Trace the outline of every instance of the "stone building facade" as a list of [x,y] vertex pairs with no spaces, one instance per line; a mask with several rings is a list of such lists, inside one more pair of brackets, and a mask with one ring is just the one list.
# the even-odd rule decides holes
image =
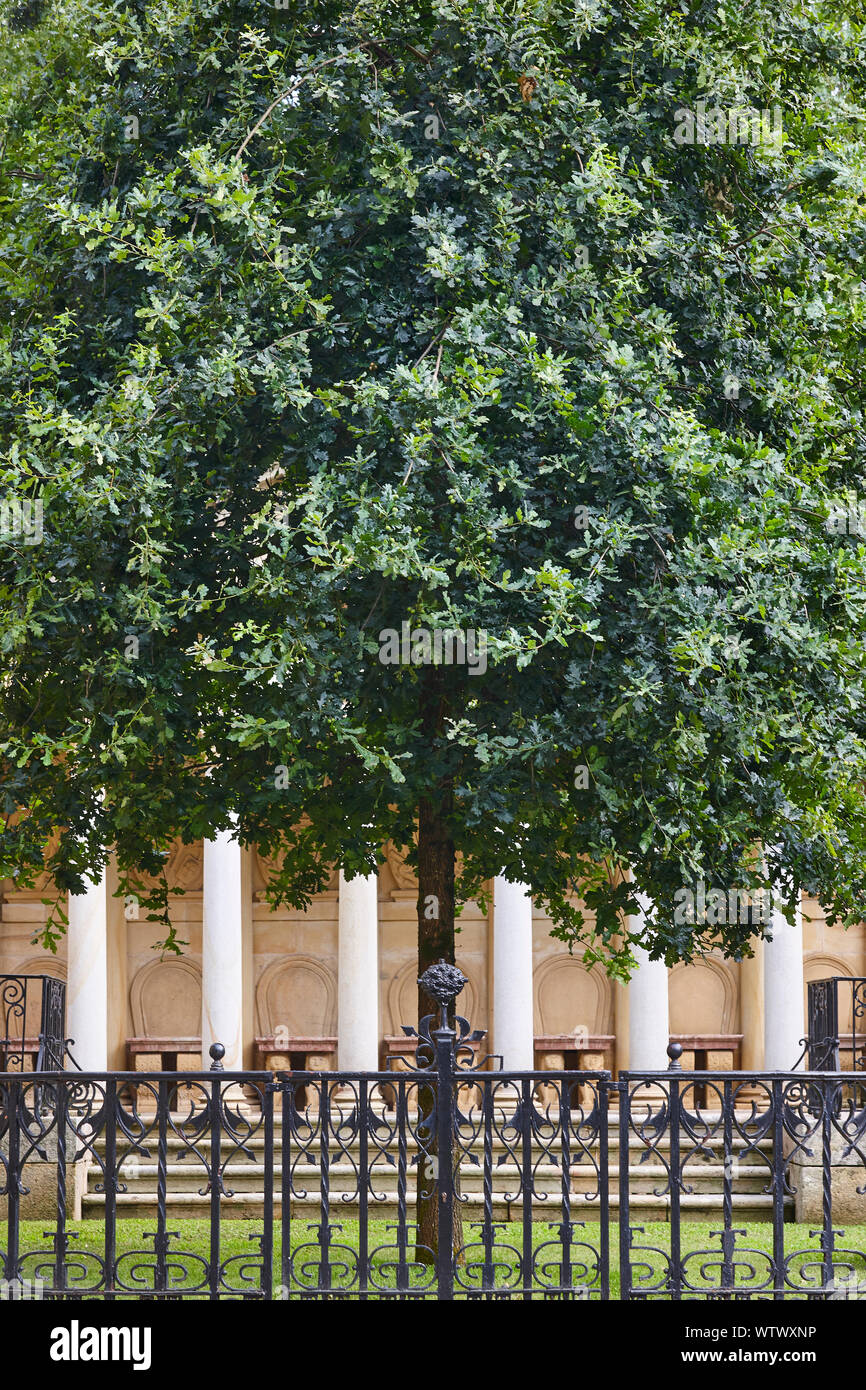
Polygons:
[[[407,1047],[400,1025],[416,1023],[416,888],[413,874],[390,845],[376,877],[346,881],[337,873],[307,911],[270,907],[265,898],[268,864],[226,836],[203,844],[176,846],[167,866],[168,882],[185,890],[170,906],[184,954],[162,958],[153,949],[162,931],[118,897],[112,870],[84,896],[69,900],[70,926],[55,956],[31,943],[45,917],[49,883],[23,892],[4,884],[0,930],[0,973],[52,974],[68,980],[68,1030],[77,1060],[86,1069],[192,1069],[209,1064],[208,1049],[213,1040],[226,1046],[225,1066],[375,1069]],[[488,913],[470,902],[461,915],[456,959],[470,981],[460,1000],[461,1012],[489,1034],[485,1044],[511,1067],[664,1067],[668,1036],[683,1042],[685,1066],[781,1068],[794,1064],[803,1034],[805,981],[833,975],[866,975],[865,929],[828,927],[816,902],[804,897],[798,929],[781,922],[753,960],[737,964],[716,953],[670,970],[644,959],[628,987],[612,982],[597,964],[590,970],[549,934],[550,922],[518,886],[496,880]],[[841,1033],[850,1032],[851,1019],[840,1018]]]

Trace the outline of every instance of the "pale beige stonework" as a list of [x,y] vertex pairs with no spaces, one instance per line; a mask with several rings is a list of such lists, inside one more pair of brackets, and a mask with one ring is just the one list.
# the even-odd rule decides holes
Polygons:
[[[244,854],[243,986],[243,1064],[266,1064],[254,1051],[256,1037],[271,1037],[282,1026],[289,1037],[334,1038],[337,1033],[339,900],[337,874],[306,911],[269,907],[264,895],[267,867],[253,851]],[[177,846],[169,863],[168,878],[186,891],[172,900],[171,914],[184,945],[182,958],[159,959],[152,949],[160,934],[159,926],[125,912],[123,901],[109,894],[107,906],[108,1065],[125,1067],[127,1038],[189,1038],[200,1036],[202,1000],[202,845]],[[549,934],[550,922],[536,905],[532,931],[532,993],[535,1037],[585,1033],[617,1040],[609,1054],[592,1053],[597,1065],[627,1067],[628,989],[610,980],[598,965],[589,971]],[[738,964],[714,953],[700,963],[677,967],[668,974],[671,1034],[744,1035],[738,1061],[744,1069],[761,1069],[764,1007],[761,950],[755,959]],[[381,1058],[404,1024],[416,1025],[416,893],[411,875],[391,846],[378,873],[378,1031]],[[50,885],[19,893],[6,883],[0,919],[0,972],[65,974],[67,942],[62,939],[56,956],[31,944],[47,912],[39,898],[50,895]],[[493,916],[469,902],[459,920],[457,960],[470,981],[458,1004],[473,1026],[489,1030],[482,1052],[496,1050],[493,992]],[[828,927],[814,901],[803,900],[804,979],[836,974],[866,974],[866,929]],[[309,1055],[326,1070],[336,1066],[335,1051],[310,1047]],[[714,1048],[707,1057],[711,1065],[729,1068],[736,1054]],[[195,1054],[184,1052],[177,1064],[188,1068]],[[839,1030],[848,1032],[851,1021],[842,1017]],[[277,1045],[271,1049],[274,1060],[286,1052]]]
[[[834,1130],[830,1143],[831,1159],[829,1188],[833,1223],[866,1224],[866,1173],[861,1155],[856,1148],[849,1152],[850,1142]],[[795,1213],[797,1222],[820,1226],[823,1222],[825,1194],[825,1175],[822,1164],[824,1156],[820,1128],[809,1137],[808,1144],[794,1151],[789,1168],[789,1183],[795,1190]],[[786,1136],[786,1152],[791,1153],[791,1140]]]

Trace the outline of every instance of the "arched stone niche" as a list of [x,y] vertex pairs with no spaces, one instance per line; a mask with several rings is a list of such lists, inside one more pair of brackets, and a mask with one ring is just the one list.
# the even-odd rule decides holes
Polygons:
[[580,957],[565,954],[554,956],[540,963],[534,970],[534,1025],[536,1036],[571,1034],[584,1027],[591,1036],[612,1033],[612,994],[610,982],[602,968],[596,964],[588,969]]
[[[411,960],[400,967],[388,984],[386,1002],[385,1036],[402,1036],[402,1025],[406,1024],[417,1028],[418,1022],[417,996],[418,992],[417,977],[418,973],[416,960]],[[477,1011],[478,995],[471,978],[456,999],[456,1013],[467,1019],[473,1027],[480,1026]]]
[[669,1007],[670,1029],[672,1034],[725,1034],[733,1032],[737,1014],[737,993],[735,981],[729,969],[720,959],[709,957],[692,963],[682,962],[673,967],[669,974]]
[[201,1029],[202,1005],[201,971],[197,964],[185,958],[152,961],[138,970],[130,985],[130,1009],[134,1036],[148,1038],[186,1038],[199,1036]]
[[291,1037],[335,1037],[337,1025],[337,984],[335,975],[321,962],[310,956],[296,955],[274,962],[263,971],[256,988],[257,1029],[259,1036],[271,1036],[279,1029],[286,1030]]

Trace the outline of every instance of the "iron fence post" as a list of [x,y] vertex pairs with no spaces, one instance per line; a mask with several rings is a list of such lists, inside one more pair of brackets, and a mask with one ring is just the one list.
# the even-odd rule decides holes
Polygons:
[[436,1095],[435,1099],[437,1144],[436,1188],[438,1199],[437,1281],[440,1300],[454,1300],[454,1209],[453,1140],[454,1112],[454,1048],[455,1032],[449,1026],[444,1006],[442,1026],[433,1032],[436,1050]]
[[680,1114],[682,1102],[680,1087],[682,1045],[673,1042],[667,1049],[669,1059],[668,1075],[670,1118],[670,1201],[671,1247],[670,1292],[672,1300],[680,1300],[682,1291],[681,1212],[680,1198],[681,1192]]
[[454,1130],[456,1123],[456,1031],[448,1017],[456,998],[467,982],[467,977],[455,966],[441,960],[426,970],[418,982],[429,997],[435,1000],[441,1009],[438,1028],[430,1030],[431,1017],[419,1021],[419,1034],[431,1038],[434,1048],[433,1069],[435,1074],[434,1114],[432,1125],[436,1138],[436,1169],[434,1178],[437,1201],[437,1238],[436,1261],[438,1298],[445,1301],[453,1301],[456,1257],[454,1234],[455,1175],[454,1168]]
[[600,1296],[602,1302],[610,1301],[610,1234],[609,1145],[610,1099],[611,1082],[609,1076],[598,1082],[598,1101],[600,1108],[599,1189],[600,1217],[600,1231],[599,1252],[601,1281]]

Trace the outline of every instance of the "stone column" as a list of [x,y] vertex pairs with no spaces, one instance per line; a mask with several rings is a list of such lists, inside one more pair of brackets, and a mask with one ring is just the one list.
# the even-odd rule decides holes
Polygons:
[[745,958],[740,962],[739,973],[740,1008],[740,1030],[744,1036],[741,1046],[741,1070],[758,1072],[764,1069],[764,942],[760,939],[753,939],[751,944],[755,954],[750,958]]
[[532,903],[528,889],[522,884],[510,882],[499,876],[494,879],[494,918],[493,1011],[495,1022],[494,1044],[496,1053],[502,1056],[504,1070],[509,1071],[531,1071],[534,1067],[533,962]]
[[127,928],[126,901],[119,893],[119,876],[115,857],[112,855],[107,871],[107,1026],[107,1066],[113,1070],[125,1070],[127,1066],[127,1040],[130,1031],[128,1012]]
[[209,1050],[211,1043],[218,1042],[225,1046],[224,1070],[243,1070],[244,962],[243,924],[244,920],[242,850],[230,829],[203,843],[202,1031],[202,1065],[207,1070],[211,1064]]
[[98,880],[88,884],[83,894],[69,894],[67,940],[68,963],[67,976],[67,1037],[73,1040],[70,1050],[82,1071],[105,1072],[108,1066],[108,949],[107,880],[104,870]]
[[[635,943],[632,948],[637,961],[637,968],[630,978],[628,1006],[629,1030],[629,1069],[634,1071],[665,1070],[668,1066],[669,1018],[668,970],[663,960],[651,960],[643,946]],[[642,931],[645,916],[649,909],[649,900],[639,893],[640,913],[629,919],[629,930],[636,933]]]
[[348,880],[341,869],[339,877],[338,942],[338,1068],[342,1071],[375,1071],[379,1069],[378,880],[377,874],[360,875]]
[[790,924],[778,909],[779,888],[774,890],[771,922],[772,939],[764,943],[764,988],[765,1024],[764,1068],[769,1071],[788,1071],[793,1069],[803,1049],[802,1042],[805,1032],[802,908],[798,898],[794,925]]
[[621,982],[617,981],[613,983],[614,995],[614,1010],[615,1054],[614,1063],[616,1072],[627,1071],[629,1067],[629,1034],[630,1028],[629,1005],[629,987]]

